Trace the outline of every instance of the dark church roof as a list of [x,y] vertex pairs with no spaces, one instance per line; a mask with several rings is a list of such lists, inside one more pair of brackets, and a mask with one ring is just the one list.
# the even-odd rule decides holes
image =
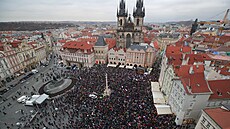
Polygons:
[[137,49],[138,51],[142,50],[146,51],[149,47],[154,48],[152,46],[148,45],[143,46],[138,44],[134,44],[129,47],[131,50]]
[[120,3],[119,9],[117,11],[117,16],[120,17],[127,17],[127,10],[125,9],[126,5],[125,7],[125,1],[123,0],[121,0]]
[[96,46],[106,46],[107,45],[105,41],[103,36],[99,36],[99,37],[95,45]]
[[133,16],[136,17],[144,17],[145,15],[145,8],[143,6],[143,0],[138,0],[136,4],[136,8],[134,8],[133,12]]

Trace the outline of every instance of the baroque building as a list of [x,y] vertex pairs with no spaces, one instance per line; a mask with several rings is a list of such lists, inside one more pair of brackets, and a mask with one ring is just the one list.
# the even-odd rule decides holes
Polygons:
[[143,42],[143,32],[142,32],[144,20],[145,14],[145,9],[143,6],[143,0],[138,0],[136,4],[136,8],[135,6],[133,12],[133,17],[134,21],[132,21],[130,13],[128,17],[128,12],[125,7],[125,2],[126,1],[122,0],[120,2],[119,8],[117,11],[117,42],[116,47],[127,48],[131,46],[133,44],[138,44],[142,42]]

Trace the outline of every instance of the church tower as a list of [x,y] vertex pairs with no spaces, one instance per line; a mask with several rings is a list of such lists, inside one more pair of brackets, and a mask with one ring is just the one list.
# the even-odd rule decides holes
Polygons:
[[117,41],[116,46],[119,47],[125,48],[126,44],[125,46],[124,34],[124,31],[127,20],[127,11],[125,7],[125,1],[123,0],[120,1],[119,9],[117,9]]
[[119,8],[117,11],[117,18],[118,22],[117,23],[118,29],[122,30],[122,28],[123,30],[126,22],[127,16],[127,12],[125,8],[125,1],[123,0],[121,0]]
[[117,41],[116,43],[116,47],[121,48],[128,48],[132,45],[134,44],[138,44],[143,42],[143,33],[142,31],[144,19],[145,14],[145,10],[143,6],[143,0],[137,0],[136,6],[133,11],[133,15],[134,21],[132,21],[131,15],[128,16],[128,11],[126,10],[125,1],[123,0],[121,0],[117,12],[117,33],[116,37]]
[[135,6],[133,11],[134,23],[134,43],[138,43],[143,42],[143,37],[144,39],[142,29],[143,28],[145,13],[145,8],[143,6],[143,0],[137,0],[136,4],[136,8]]

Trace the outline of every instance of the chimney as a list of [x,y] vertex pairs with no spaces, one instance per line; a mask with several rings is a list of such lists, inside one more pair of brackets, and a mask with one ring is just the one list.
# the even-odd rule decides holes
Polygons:
[[221,70],[218,70],[218,74],[220,74]]
[[190,66],[189,73],[190,74],[194,74],[193,66]]
[[183,58],[182,65],[188,65],[188,62],[190,58],[191,57],[187,57],[186,60],[184,55]]
[[222,92],[218,91],[217,92],[218,96],[222,96]]

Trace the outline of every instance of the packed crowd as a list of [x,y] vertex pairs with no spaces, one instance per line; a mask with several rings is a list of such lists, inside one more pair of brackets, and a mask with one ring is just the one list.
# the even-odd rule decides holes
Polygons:
[[[74,76],[77,80],[76,84],[73,89],[67,92],[63,95],[55,98],[51,101],[47,101],[44,105],[38,108],[39,112],[35,119],[29,128],[37,129],[42,127],[68,129],[80,128],[81,129],[124,129],[128,128],[133,129],[143,129],[147,128],[158,129],[170,129],[179,128],[174,124],[175,117],[172,115],[157,115],[156,107],[154,107],[150,84],[151,81],[157,81],[159,75],[153,73],[149,75],[143,75],[137,74],[135,70],[130,70],[118,68],[111,68],[104,65],[97,65],[93,67],[68,72],[68,74]],[[108,83],[109,87],[112,91],[111,95],[103,97],[103,93],[105,88],[105,74],[108,73]],[[89,97],[90,94],[95,96],[97,97]]]

